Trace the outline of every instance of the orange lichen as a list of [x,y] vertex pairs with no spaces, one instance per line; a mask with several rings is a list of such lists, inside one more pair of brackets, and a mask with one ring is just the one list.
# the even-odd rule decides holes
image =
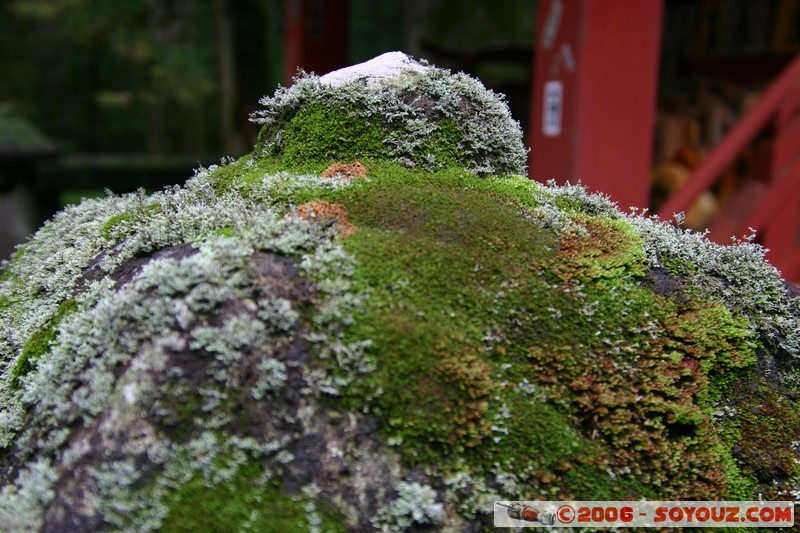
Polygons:
[[297,208],[297,213],[302,219],[313,222],[322,222],[333,221],[338,233],[343,237],[349,236],[355,233],[358,229],[348,219],[346,211],[342,205],[322,200],[315,200],[310,202],[303,204]]
[[335,163],[326,168],[320,176],[324,178],[330,178],[338,175],[347,178],[362,178],[366,177],[367,171],[366,167],[358,161],[354,161],[350,163]]

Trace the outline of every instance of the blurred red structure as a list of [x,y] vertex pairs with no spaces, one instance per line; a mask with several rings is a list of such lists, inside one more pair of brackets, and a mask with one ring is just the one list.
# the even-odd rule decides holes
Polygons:
[[529,144],[532,148],[529,164],[530,177],[540,181],[555,180],[560,183],[579,180],[593,191],[606,193],[624,209],[630,206],[647,207],[650,193],[650,172],[657,93],[657,79],[663,9],[662,0],[542,0],[539,4],[537,40],[535,47],[534,74]]
[[348,0],[285,0],[285,53],[283,82],[285,86],[291,85],[292,79],[297,73],[298,68],[321,75],[346,66],[348,51]]

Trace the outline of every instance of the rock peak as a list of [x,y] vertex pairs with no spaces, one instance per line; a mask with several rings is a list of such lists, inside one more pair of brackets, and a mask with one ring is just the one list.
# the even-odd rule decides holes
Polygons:
[[420,74],[424,73],[431,68],[415,60],[403,52],[394,51],[385,53],[367,61],[331,72],[319,78],[322,83],[332,86],[338,86],[356,80],[365,80],[368,85],[381,85],[390,80],[397,78],[404,79],[409,73]]
[[396,51],[383,54],[368,61],[332,72],[323,76],[301,72],[290,87],[279,87],[273,96],[260,100],[264,108],[250,116],[253,121],[262,125],[255,154],[257,158],[278,159],[290,169],[308,169],[309,165],[324,168],[332,164],[356,160],[391,161],[400,165],[434,171],[454,166],[463,168],[477,175],[516,175],[525,173],[527,154],[519,124],[514,120],[503,97],[486,88],[480,81],[460,72],[454,74]]

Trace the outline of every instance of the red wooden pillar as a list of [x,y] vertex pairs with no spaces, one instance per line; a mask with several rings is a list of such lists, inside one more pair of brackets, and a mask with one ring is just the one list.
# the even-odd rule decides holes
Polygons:
[[[780,202],[770,216],[769,225],[764,233],[761,243],[764,247],[770,249],[766,256],[774,266],[780,270],[785,278],[795,281],[800,280],[800,278],[791,263],[798,260],[794,256],[800,249],[800,188],[795,187],[786,191]],[[799,169],[795,169],[795,174]]]
[[297,73],[298,68],[321,75],[343,67],[347,65],[348,39],[348,0],[286,0],[285,5],[284,69],[283,71],[284,85],[291,85],[292,79]]
[[646,207],[649,202],[650,180],[663,9],[662,0],[540,0],[539,8],[529,143],[532,149],[529,164],[530,177],[540,181],[554,179],[559,183],[580,181],[592,191],[606,193],[624,209],[630,206]]
[[762,243],[769,251],[766,256],[771,263],[778,268],[786,279],[800,283],[800,158],[800,79],[794,78],[789,91],[778,110],[773,124],[774,132],[771,169],[768,179],[772,186],[770,193],[761,203],[760,210],[768,212],[768,224],[762,238]]

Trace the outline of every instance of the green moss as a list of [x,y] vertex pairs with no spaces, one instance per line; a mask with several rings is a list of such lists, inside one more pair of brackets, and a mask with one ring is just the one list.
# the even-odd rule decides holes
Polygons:
[[280,156],[292,165],[304,165],[311,161],[337,161],[368,157],[396,162],[413,168],[439,169],[454,163],[478,175],[522,174],[527,159],[518,123],[513,120],[503,99],[462,73],[453,75],[443,70],[428,68],[424,73],[397,77],[380,87],[356,82],[331,85],[312,75],[298,77],[292,87],[279,89],[274,96],[260,101],[266,108],[253,114],[253,120],[264,125],[259,136],[258,150],[269,156]]
[[[327,101],[306,105],[289,121],[282,133],[281,142],[272,150],[272,154],[279,157],[281,162],[293,170],[309,170],[318,173],[331,163],[358,160],[387,161],[399,156],[422,168],[441,168],[460,164],[459,147],[463,140],[463,135],[453,122],[443,118],[425,135],[412,141],[414,133],[404,130],[405,124],[398,125],[388,122],[380,115],[368,116],[362,111],[342,108]],[[390,141],[394,134],[398,142]]]
[[214,231],[213,234],[214,236],[227,237],[235,237],[240,235],[240,233],[235,227],[231,226],[226,226]]
[[28,251],[26,246],[19,246],[6,262],[0,270],[0,283],[7,282],[14,282],[18,277],[13,273],[14,265],[19,263],[24,260],[24,258]]
[[217,193],[235,189],[242,190],[243,195],[247,196],[247,186],[255,184],[268,174],[273,174],[286,169],[286,165],[280,162],[277,158],[263,156],[256,159],[253,154],[248,154],[229,164],[211,168],[212,182]]
[[[740,474],[711,425],[712,407],[754,362],[752,329],[744,318],[734,316],[722,306],[693,300],[681,303],[658,296],[641,284],[645,266],[641,238],[626,220],[593,215],[577,200],[571,211],[573,223],[585,230],[546,229],[528,220],[543,199],[537,186],[524,181],[480,179],[455,169],[429,174],[381,164],[369,166],[369,179],[325,196],[342,204],[359,231],[342,242],[357,260],[356,287],[369,291],[368,311],[348,330],[354,340],[371,339],[376,370],[353,385],[345,402],[352,408],[368,406],[386,422],[384,429],[409,463],[437,463],[446,468],[466,459],[475,472],[491,473],[501,464],[513,471],[521,456],[531,468],[522,478],[531,490],[580,497],[676,497],[689,494],[710,498],[747,489],[747,473]],[[523,379],[536,387],[540,394],[532,399],[513,390]],[[574,420],[555,438],[551,427]],[[507,407],[514,424],[503,419]]]
[[336,161],[346,161],[368,157],[378,158],[388,155],[384,144],[385,134],[382,122],[375,119],[371,120],[363,118],[353,111],[334,106],[328,106],[321,103],[313,103],[302,108],[287,125],[283,132],[279,149],[282,160],[288,165],[295,168],[312,163],[324,164]]
[[404,449],[409,455],[429,459],[445,450],[455,454],[484,440],[490,427],[485,418],[492,389],[490,374],[500,361],[487,360],[482,353],[485,348],[481,340],[493,319],[482,315],[486,309],[498,308],[498,315],[507,309],[503,294],[513,295],[505,283],[526,279],[520,294],[533,298],[546,290],[536,278],[526,275],[539,261],[545,244],[552,243],[552,235],[527,222],[518,202],[501,188],[489,192],[493,184],[455,170],[434,175],[385,167],[379,170],[371,169],[370,180],[334,194],[334,199],[342,203],[359,232],[345,240],[346,249],[354,254],[360,266],[356,281],[361,288],[374,287],[372,312],[357,324],[353,335],[374,340],[380,368],[361,385],[364,394],[375,388],[383,391],[376,408],[384,415],[393,431],[406,442]]
[[47,324],[33,334],[31,336],[24,346],[11,371],[12,381],[13,386],[19,387],[20,383],[20,379],[26,375],[35,368],[37,359],[50,350],[51,343],[55,340],[59,323],[68,315],[77,310],[77,303],[73,300],[67,300],[60,305],[57,311]]
[[624,220],[577,214],[573,217],[580,227],[585,228],[585,233],[568,233],[560,238],[560,249],[553,264],[553,269],[561,280],[567,282],[574,280],[584,282],[602,277],[614,279],[627,275],[641,276],[644,272],[643,261],[642,240],[631,226]]
[[201,394],[197,393],[191,393],[189,394],[181,394],[180,397],[175,397],[175,405],[178,421],[180,425],[191,425],[194,417],[200,410],[203,398]]
[[[463,143],[463,134],[455,124],[450,120],[444,118],[436,122],[436,127],[435,131],[425,137],[420,144],[414,151],[415,158],[424,161],[426,157],[430,157],[431,161],[435,161],[435,167],[440,168],[450,166],[458,166],[463,163],[460,154],[461,150],[460,147]],[[433,164],[423,164],[423,168],[434,168]]]
[[112,240],[117,232],[121,230],[124,231],[126,227],[146,219],[153,214],[161,211],[161,205],[157,203],[153,203],[140,207],[134,210],[122,212],[109,218],[100,230],[100,235],[107,240]]
[[[643,241],[626,219],[601,215],[602,205],[579,199],[571,189],[559,196],[524,178],[480,178],[454,166],[432,173],[367,159],[368,179],[355,179],[346,187],[327,187],[318,178],[304,178],[290,187],[269,171],[288,164],[286,160],[246,158],[209,171],[214,188],[255,195],[266,182],[271,194],[267,201],[283,210],[316,198],[341,204],[357,231],[340,242],[356,261],[353,290],[368,295],[364,311],[346,330],[347,342],[372,341],[368,354],[376,370],[356,377],[330,360],[319,361],[353,385],[343,390],[342,407],[370,410],[384,421],[384,435],[396,443],[406,464],[437,464],[445,471],[468,467],[475,475],[492,476],[499,468],[518,473],[520,486],[534,495],[583,498],[674,497],[687,496],[713,498],[727,494],[741,494],[752,488],[752,471],[732,458],[730,440],[715,434],[711,416],[716,404],[728,397],[754,360],[752,329],[747,320],[717,304],[696,300],[667,299],[653,294],[644,284]],[[193,428],[196,407],[191,400],[178,409],[175,426]],[[310,168],[327,164],[323,150],[296,155]],[[560,198],[563,211],[546,225],[534,222],[557,211]],[[235,235],[234,226],[223,226],[214,235]],[[109,223],[113,228],[130,220],[122,217]],[[181,442],[188,433],[169,434]],[[525,385],[535,388],[536,394],[524,393]],[[224,484],[214,490],[234,490]]]
[[728,309],[721,305],[696,303],[685,307],[676,321],[667,327],[671,338],[675,342],[669,345],[669,349],[676,349],[681,353],[689,353],[699,362],[701,370],[708,379],[708,387],[698,393],[697,403],[710,411],[720,399],[730,395],[733,385],[747,375],[748,371],[756,362],[756,345],[753,333],[748,321],[741,315],[734,316]]
[[[635,495],[654,498],[659,494],[656,488],[642,483],[636,476],[610,476],[606,468],[601,467],[606,452],[604,443],[582,433],[579,425],[566,424],[564,420],[573,420],[569,410],[537,394],[524,394],[514,382],[503,394],[510,416],[506,424],[509,433],[501,435],[499,441],[487,441],[470,459],[485,472],[491,472],[495,464],[502,464],[510,471],[529,474],[527,482],[541,494],[564,499],[580,499],[588,497],[607,500],[623,499]],[[540,382],[537,388],[541,391],[542,387]]]
[[581,212],[582,208],[581,204],[578,200],[561,196],[559,196],[554,199],[554,204],[560,209],[566,212],[570,213],[574,213]]
[[162,428],[173,442],[184,442],[191,437],[197,428],[195,418],[203,414],[202,408],[204,401],[203,394],[196,390],[187,390],[187,386],[175,385],[169,385],[165,387],[163,395],[164,403],[174,408],[174,416],[167,415],[162,421]]
[[725,476],[725,498],[729,500],[735,500],[745,501],[751,499],[756,492],[758,481],[752,470],[743,465],[733,457],[731,450],[737,445],[741,437],[740,431],[722,426],[717,428],[721,439],[713,448],[718,458],[718,463]]
[[697,266],[692,262],[680,257],[668,256],[662,256],[661,261],[668,274],[677,277],[683,277],[690,276],[697,271]]
[[748,484],[764,495],[764,499],[774,500],[787,499],[800,474],[796,448],[797,437],[800,433],[800,406],[797,400],[782,395],[775,385],[754,373],[736,383],[731,398],[731,405],[736,415],[725,418],[720,425],[720,433],[725,436],[726,443],[737,449],[735,464],[741,473],[741,479]]
[[[161,478],[153,472],[128,483],[154,497],[133,510],[144,523],[161,502],[167,506],[164,531],[311,530],[321,515],[322,530],[343,530],[342,517],[307,488],[297,497],[269,478],[252,457],[264,457],[252,440],[231,439],[225,452],[218,436],[197,435],[206,424],[239,429],[265,423],[246,403],[292,384],[280,366],[257,366],[257,372],[243,365],[246,346],[282,351],[308,348],[311,371],[301,392],[315,406],[317,392],[336,411],[370,412],[382,422],[382,431],[407,466],[418,466],[440,490],[455,472],[476,484],[453,491],[416,490],[418,499],[462,510],[486,491],[548,499],[694,499],[786,497],[798,486],[799,406],[790,391],[800,390],[797,373],[759,379],[754,368],[756,341],[770,354],[797,354],[796,311],[779,279],[763,265],[758,250],[713,248],[700,237],[620,214],[610,202],[572,186],[546,188],[521,177],[485,177],[523,171],[525,155],[514,126],[496,98],[462,77],[436,72],[419,77],[420,88],[398,84],[375,93],[359,82],[335,88],[308,77],[266,101],[257,151],[199,172],[185,187],[141,197],[114,197],[68,210],[31,241],[34,261],[19,263],[20,251],[1,275],[0,308],[12,321],[1,344],[11,351],[42,317],[38,313],[83,287],[85,267],[107,257],[123,265],[138,252],[193,243],[200,251],[189,259],[155,259],[124,292],[103,295],[73,338],[94,338],[90,330],[110,320],[127,331],[131,317],[158,349],[167,349],[184,335],[166,337],[162,323],[185,304],[207,326],[191,335],[224,364],[206,377],[226,382],[225,399],[208,404],[190,383],[137,395],[134,410],[156,395],[160,408],[139,413],[156,417],[158,434],[176,455],[166,460]],[[58,379],[30,379],[28,396],[39,399],[34,416],[55,428],[72,427],[79,400],[93,409],[83,417],[89,422],[119,387],[117,370],[143,352],[132,344],[116,367],[102,366],[103,346],[72,353],[55,342],[60,322],[76,305],[69,301],[26,342],[12,369],[15,388],[49,350],[86,358],[87,365],[46,366]],[[338,234],[297,220],[298,206],[312,200],[327,200],[343,210],[357,231]],[[318,174],[331,163],[355,160],[367,164],[367,179],[322,179]],[[0,414],[15,424],[0,429],[4,442],[13,442],[31,412],[11,390],[12,409]],[[645,276],[647,266],[680,278],[681,293],[670,297],[654,294]],[[255,249],[290,258],[255,285],[247,275],[262,276]],[[295,309],[262,305],[275,291],[290,300]],[[102,255],[104,248],[135,233],[119,256]],[[405,519],[408,500],[382,506]],[[341,497],[340,483],[320,488],[327,499]],[[238,311],[241,328],[215,329]],[[154,290],[175,300],[146,301],[144,292]],[[108,485],[94,496],[105,506],[113,495]],[[307,345],[283,344],[295,333],[310,341]],[[24,443],[39,439],[39,426],[32,425]],[[34,478],[19,488],[31,495],[39,482]],[[292,287],[271,286],[289,275]],[[277,462],[291,461],[290,453],[278,452]],[[344,450],[343,461],[351,467],[352,451]],[[423,485],[403,482],[410,494]]]
[[[263,473],[259,464],[253,461],[242,465],[232,479],[209,487],[201,475],[197,475],[165,497],[168,513],[159,530],[165,533],[222,533],[247,529],[264,533],[305,532],[310,529],[309,518],[305,509],[306,497],[288,495],[276,481],[264,482],[259,480]],[[341,516],[330,506],[316,505],[321,518],[320,531],[333,533],[346,531]]]

